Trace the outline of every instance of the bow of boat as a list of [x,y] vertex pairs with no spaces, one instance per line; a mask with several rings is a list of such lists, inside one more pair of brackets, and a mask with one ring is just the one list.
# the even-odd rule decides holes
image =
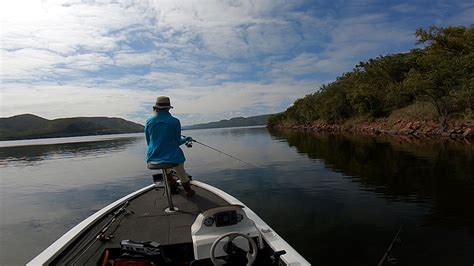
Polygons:
[[[232,259],[234,263],[252,261],[257,265],[267,264],[282,265],[310,265],[306,260],[255,213],[236,198],[217,188],[198,181],[192,181],[192,186],[196,193],[193,197],[186,197],[183,191],[172,197],[177,210],[173,212],[166,211],[168,204],[164,189],[155,185],[148,186],[122,198],[100,210],[73,228],[31,261],[28,265],[66,264],[71,265],[118,265],[122,262],[135,261],[136,265],[212,265],[220,262],[224,259]],[[226,252],[234,254],[235,258],[229,256]]]

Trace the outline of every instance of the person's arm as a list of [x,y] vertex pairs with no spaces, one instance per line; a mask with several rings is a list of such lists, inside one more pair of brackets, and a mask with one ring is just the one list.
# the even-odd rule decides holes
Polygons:
[[186,143],[187,141],[187,137],[181,135],[181,125],[179,120],[178,119],[177,133],[178,141],[179,145],[182,145]]
[[145,126],[145,134],[147,146],[149,145],[150,138],[147,128],[148,130],[148,121],[146,121]]
[[179,119],[178,121],[178,126],[179,130],[178,131],[179,141],[178,141],[180,146],[181,145],[182,145],[188,142],[193,140],[192,137],[181,135],[181,125]]

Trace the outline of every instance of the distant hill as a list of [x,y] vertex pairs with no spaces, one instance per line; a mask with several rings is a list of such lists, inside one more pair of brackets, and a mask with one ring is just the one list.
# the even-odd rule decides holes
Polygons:
[[189,126],[183,126],[182,129],[202,129],[213,128],[234,127],[251,126],[266,125],[271,114],[266,114],[268,115],[263,115],[248,117],[247,118],[243,117],[238,117],[232,118],[228,120],[221,120],[219,121],[193,125]]
[[30,114],[23,114],[6,118],[0,118],[0,140],[32,139],[39,138],[64,137],[94,135],[128,133],[143,132],[145,126],[119,118],[97,117],[78,117],[49,120]]

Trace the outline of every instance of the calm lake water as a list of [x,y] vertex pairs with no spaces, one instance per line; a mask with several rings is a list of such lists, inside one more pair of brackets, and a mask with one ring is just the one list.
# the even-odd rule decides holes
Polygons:
[[[196,144],[190,149],[183,147],[187,157],[186,167],[195,179],[208,183],[224,190],[238,198],[252,209],[314,265],[376,265],[398,230],[402,225],[401,242],[392,250],[401,265],[474,265],[474,149],[472,145],[448,142],[400,143],[390,138],[368,138],[351,136],[313,135],[301,133],[268,132],[266,128],[237,128],[184,131],[186,135],[259,166],[251,167]],[[123,196],[151,183],[151,173],[144,165],[145,141],[141,134],[24,141],[0,142],[0,218],[0,265],[22,265],[43,250],[68,230],[96,211]]]

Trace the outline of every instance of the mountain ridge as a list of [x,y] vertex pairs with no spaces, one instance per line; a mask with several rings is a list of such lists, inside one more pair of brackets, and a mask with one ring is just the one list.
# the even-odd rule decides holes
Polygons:
[[261,115],[248,117],[236,117],[228,119],[224,119],[219,121],[197,124],[188,126],[183,126],[182,128],[183,130],[198,129],[217,128],[230,127],[253,126],[263,125],[267,125],[268,119],[272,114]]
[[62,118],[50,120],[43,118],[33,114],[22,114],[11,117],[0,118],[0,141],[7,140],[15,140],[58,137],[67,137],[93,135],[99,135],[144,132],[144,126],[121,118],[111,117],[80,117]]

